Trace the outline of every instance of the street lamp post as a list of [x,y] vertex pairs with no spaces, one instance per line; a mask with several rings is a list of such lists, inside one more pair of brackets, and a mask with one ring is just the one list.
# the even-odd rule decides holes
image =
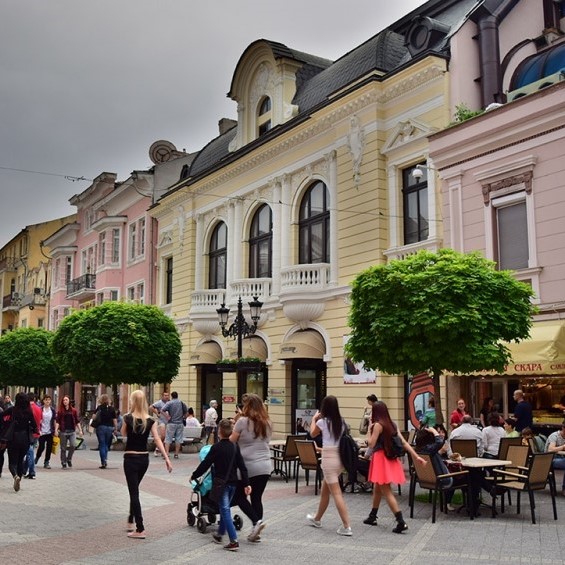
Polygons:
[[237,308],[237,314],[232,324],[226,329],[230,309],[226,307],[224,302],[217,310],[219,321],[223,336],[237,339],[237,351],[238,361],[242,356],[242,342],[243,338],[251,336],[255,333],[260,316],[260,314],[263,303],[259,301],[255,295],[253,301],[249,302],[252,323],[248,324],[243,315],[242,306],[242,300],[239,296]]

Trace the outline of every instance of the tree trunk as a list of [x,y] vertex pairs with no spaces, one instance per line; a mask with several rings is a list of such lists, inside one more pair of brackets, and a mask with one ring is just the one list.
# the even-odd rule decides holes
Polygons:
[[434,372],[432,376],[434,391],[435,408],[436,416],[436,424],[444,424],[444,420],[441,400],[440,379],[441,371],[437,372]]

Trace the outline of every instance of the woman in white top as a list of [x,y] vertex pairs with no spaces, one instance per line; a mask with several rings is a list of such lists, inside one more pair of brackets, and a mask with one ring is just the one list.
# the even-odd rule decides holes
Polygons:
[[506,437],[506,433],[501,423],[500,415],[496,412],[491,412],[488,418],[488,426],[484,428],[482,432],[483,436],[483,444],[484,450],[483,457],[493,459],[497,458],[501,438]]
[[313,438],[322,434],[322,461],[321,465],[324,475],[322,483],[319,506],[315,515],[308,514],[307,518],[311,525],[317,528],[321,527],[321,520],[329,504],[330,493],[333,498],[343,524],[337,531],[338,535],[352,536],[348,511],[338,480],[343,468],[339,452],[339,440],[345,428],[345,424],[340,414],[337,397],[329,395],[322,400],[320,410],[314,416],[311,422],[310,434]]

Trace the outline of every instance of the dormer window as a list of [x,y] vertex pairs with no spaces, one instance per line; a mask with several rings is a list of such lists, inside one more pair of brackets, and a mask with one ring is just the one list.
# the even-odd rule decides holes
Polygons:
[[258,108],[257,125],[258,136],[260,137],[269,131],[272,127],[272,108],[271,99],[268,97],[264,97],[261,101]]

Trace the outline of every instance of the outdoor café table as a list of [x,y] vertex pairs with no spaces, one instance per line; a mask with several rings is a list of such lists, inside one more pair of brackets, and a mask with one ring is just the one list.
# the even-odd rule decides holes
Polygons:
[[[483,471],[488,468],[504,467],[512,464],[512,461],[477,457],[473,457],[469,458],[462,458],[460,462],[462,467],[469,470],[469,475],[472,488],[473,504],[471,505],[476,517],[478,509],[478,504],[477,502],[480,498],[481,484],[483,477]],[[492,516],[495,517],[495,512],[493,506]]]

